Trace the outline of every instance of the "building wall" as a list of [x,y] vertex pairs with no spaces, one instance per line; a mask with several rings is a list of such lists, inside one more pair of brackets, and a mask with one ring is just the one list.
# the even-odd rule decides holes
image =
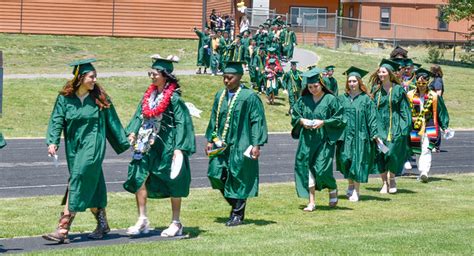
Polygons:
[[314,7],[327,8],[327,13],[335,13],[338,9],[339,1],[337,0],[329,0],[331,1],[323,0],[270,0],[270,9],[276,9],[276,12],[280,14],[286,14],[286,13],[290,14],[290,7]]
[[[437,8],[439,0],[434,0],[429,4],[426,3],[430,1],[416,1],[416,4],[412,3],[408,4],[374,3],[364,0],[362,4],[346,2],[343,3],[343,16],[347,17],[349,6],[353,5],[355,6],[360,5],[359,14],[361,19],[374,22],[361,22],[359,33],[361,37],[370,38],[382,38],[393,39],[395,35],[397,40],[420,41],[450,41],[454,40],[454,33],[446,31],[442,31],[438,30],[438,10]],[[391,7],[391,23],[407,26],[396,26],[396,32],[394,27],[388,29],[381,29],[379,24],[380,20],[380,7]],[[468,33],[468,30],[472,23],[465,20],[460,22],[451,22],[448,26],[448,30],[464,33]],[[467,40],[458,34],[455,40]],[[345,28],[345,32],[352,34],[354,30]],[[414,26],[419,28],[411,28]]]
[[158,1],[150,0],[60,0],[0,0],[0,32],[44,34],[90,35],[131,36],[169,38],[195,38],[195,34],[191,31],[191,27],[200,27],[202,18],[202,0],[162,0]]

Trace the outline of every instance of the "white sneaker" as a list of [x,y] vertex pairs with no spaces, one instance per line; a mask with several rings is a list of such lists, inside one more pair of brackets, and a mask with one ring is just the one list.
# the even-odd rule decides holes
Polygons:
[[359,201],[359,197],[357,191],[354,190],[352,194],[349,198],[349,201],[353,202],[357,202]]
[[428,182],[428,174],[426,172],[422,172],[420,175],[419,179],[423,182],[425,183]]
[[412,165],[411,165],[410,161],[406,161],[404,165],[404,169],[407,170],[411,170],[412,169]]
[[384,182],[383,186],[380,191],[380,194],[387,194],[388,192],[388,187],[387,183]]
[[183,233],[183,225],[179,222],[173,221],[169,226],[169,227],[161,232],[161,236],[164,237],[168,237],[181,236]]
[[150,223],[146,217],[145,218],[139,217],[138,221],[132,226],[127,229],[126,233],[129,235],[134,235],[145,234],[149,233],[150,225]]

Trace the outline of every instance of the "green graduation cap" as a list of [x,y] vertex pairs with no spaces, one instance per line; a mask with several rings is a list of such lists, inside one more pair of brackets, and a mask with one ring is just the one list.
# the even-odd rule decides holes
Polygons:
[[361,69],[357,67],[352,66],[344,72],[343,75],[347,75],[347,77],[354,76],[361,78],[362,78],[369,73],[368,71]]
[[334,70],[335,66],[331,65],[330,65],[326,67],[325,66],[325,70],[330,71]]
[[277,50],[276,49],[275,47],[270,47],[266,50],[268,50],[268,52],[273,53]]
[[382,59],[381,63],[380,63],[379,67],[384,67],[388,69],[393,72],[396,71],[398,71],[400,66],[399,64],[391,60],[386,59]]
[[404,59],[403,60],[401,66],[404,67],[406,67],[413,66],[413,62],[412,59],[408,58]]
[[429,78],[434,76],[435,75],[431,72],[423,68],[420,68],[415,71],[416,77],[417,79],[421,76],[425,77],[425,79],[429,79]]
[[418,69],[423,65],[418,63],[417,63],[413,63],[414,67],[417,69]]
[[78,60],[73,62],[68,65],[74,67],[72,74],[76,77],[79,75],[81,75],[87,73],[91,71],[95,71],[95,69],[93,65],[90,63],[96,62],[96,59],[94,58],[88,58],[90,59]]
[[313,65],[308,65],[307,68],[309,70],[311,70],[317,67],[317,64],[311,64]]
[[242,35],[238,34],[237,36],[236,34],[236,38],[242,39]]
[[244,72],[243,67],[242,65],[246,63],[247,62],[237,61],[239,62],[229,61],[227,63],[226,61],[225,67],[223,71],[224,74],[238,74],[243,75]]
[[316,83],[320,81],[321,73],[322,75],[323,70],[320,69],[315,67],[310,70],[303,73],[302,76],[306,78],[306,82],[309,84]]
[[293,60],[289,62],[292,64],[290,65],[296,65],[300,62]]
[[276,64],[276,59],[274,58],[270,58],[269,60],[269,64]]
[[157,54],[152,56],[151,56],[153,63],[151,67],[151,68],[168,72],[168,73],[172,73],[174,69],[173,62],[178,62],[178,58],[175,56],[169,56],[168,58],[164,58]]

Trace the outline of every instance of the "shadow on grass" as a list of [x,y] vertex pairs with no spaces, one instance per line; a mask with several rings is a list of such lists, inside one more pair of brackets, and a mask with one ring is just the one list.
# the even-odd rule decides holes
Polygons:
[[474,68],[474,65],[472,64],[467,63],[458,61],[455,61],[443,59],[439,61],[439,64],[444,65],[456,67],[473,68]]
[[359,201],[391,201],[391,199],[389,198],[378,197],[369,195],[359,195]]
[[24,249],[19,248],[4,248],[3,245],[0,245],[0,253],[5,253],[9,252],[13,253],[13,251],[20,251]]
[[[394,194],[413,194],[417,193],[417,192],[410,190],[401,188],[397,188],[397,193]],[[378,187],[368,187],[364,189],[367,189],[365,190],[374,191],[380,191],[380,188]]]
[[[183,235],[188,236],[188,238],[193,238],[197,237],[201,234],[206,232],[208,231],[200,229],[200,227],[192,227],[184,226],[183,231]],[[161,231],[169,227],[155,227],[155,231],[158,232],[159,235],[161,235]]]
[[[253,224],[259,226],[264,226],[274,224],[278,223],[277,222],[269,220],[255,219],[246,219],[248,218],[244,219],[244,223],[243,225]],[[225,223],[230,219],[222,217],[221,217],[217,217],[214,222],[219,223]]]

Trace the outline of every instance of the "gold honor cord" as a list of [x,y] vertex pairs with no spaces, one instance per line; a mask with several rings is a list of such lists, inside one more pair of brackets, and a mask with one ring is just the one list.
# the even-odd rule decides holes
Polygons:
[[80,65],[78,65],[75,72],[74,77],[72,81],[72,85],[74,85],[75,82],[78,77]]

